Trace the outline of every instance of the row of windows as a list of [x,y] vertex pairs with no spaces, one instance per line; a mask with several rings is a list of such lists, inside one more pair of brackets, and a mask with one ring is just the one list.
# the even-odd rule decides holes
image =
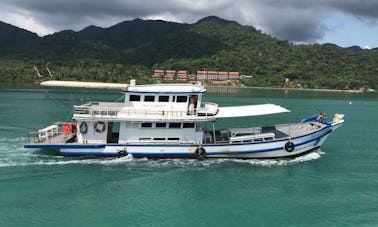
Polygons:
[[168,128],[193,128],[195,127],[195,123],[177,123],[173,122],[175,123],[141,123],[141,127],[144,128]]
[[[155,102],[156,99],[159,102],[169,102],[169,97],[171,96],[165,95],[161,95],[157,96],[153,95],[143,95],[145,96],[137,95],[130,95],[129,97],[129,101],[141,101],[142,96],[143,97],[143,101],[146,102]],[[187,102],[188,98],[188,96],[172,96],[172,102],[184,103]]]
[[177,137],[171,137],[165,138],[159,137],[157,138],[139,138],[140,141],[150,140],[159,141],[166,141],[164,140],[172,141],[176,141],[181,140]]

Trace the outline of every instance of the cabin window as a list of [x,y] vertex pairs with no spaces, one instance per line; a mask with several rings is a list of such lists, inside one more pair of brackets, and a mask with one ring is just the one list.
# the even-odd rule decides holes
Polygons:
[[147,102],[154,102],[155,100],[155,96],[147,95],[144,97],[144,101]]
[[187,102],[187,98],[189,97],[186,96],[177,96],[177,102],[183,103]]
[[132,101],[140,101],[140,95],[130,95],[130,96],[129,100]]
[[166,128],[166,123],[156,123],[155,127],[156,125],[156,128]]
[[164,138],[153,138],[153,140],[158,141],[164,141],[166,139]]
[[169,96],[159,96],[159,102],[168,102],[169,100]]
[[181,123],[169,123],[169,128],[181,128]]
[[195,127],[195,123],[183,123],[183,128],[194,128]]
[[125,125],[126,128],[138,128],[139,127],[139,123],[135,122],[126,122]]
[[151,128],[152,127],[152,123],[141,123],[141,127],[144,128]]
[[149,140],[151,140],[151,138],[139,138],[140,141]]
[[172,102],[175,102],[176,98],[176,96],[172,96]]
[[177,141],[180,139],[177,137],[173,137],[171,138],[167,138],[168,141]]

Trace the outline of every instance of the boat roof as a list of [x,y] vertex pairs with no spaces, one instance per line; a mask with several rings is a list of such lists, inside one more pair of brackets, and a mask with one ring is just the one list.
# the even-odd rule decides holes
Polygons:
[[106,89],[128,89],[126,88],[130,85],[126,84],[116,83],[109,83],[93,82],[89,82],[69,81],[64,81],[48,80],[50,81],[45,81],[40,83],[41,86],[60,87],[64,87],[83,88],[87,88]]
[[291,111],[287,109],[278,105],[272,104],[261,104],[257,105],[250,105],[240,106],[220,107],[218,108],[219,110],[217,114],[216,113],[215,118],[223,118],[244,117],[264,115],[265,115],[281,113],[289,112]]
[[206,90],[203,86],[203,85],[198,83],[196,84],[162,84],[142,85],[130,85],[127,89],[123,90],[123,92],[144,93],[202,93],[206,92]]

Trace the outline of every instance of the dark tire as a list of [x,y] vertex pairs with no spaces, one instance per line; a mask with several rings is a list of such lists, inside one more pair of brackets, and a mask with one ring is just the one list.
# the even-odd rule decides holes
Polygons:
[[122,150],[118,152],[117,156],[118,158],[122,157],[127,156],[127,152],[124,150]]
[[287,152],[293,152],[295,150],[295,146],[294,143],[293,143],[290,141],[288,141],[285,145],[284,147]]
[[200,147],[201,148],[197,148],[195,152],[195,158],[202,161],[203,160],[206,158],[206,152],[204,148]]
[[88,130],[88,127],[86,122],[82,122],[79,127],[80,133],[82,134],[86,134]]

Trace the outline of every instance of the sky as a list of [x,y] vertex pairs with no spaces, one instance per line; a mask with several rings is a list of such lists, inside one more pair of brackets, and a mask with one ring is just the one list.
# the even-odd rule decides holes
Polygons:
[[356,45],[366,48],[378,47],[378,0],[138,0],[0,0],[0,21],[34,32],[42,36],[66,29],[70,29],[78,31],[90,25],[94,25],[102,27],[109,27],[120,22],[137,18],[148,19],[158,19],[177,22],[192,23],[206,16],[214,15],[229,20],[234,20],[243,25],[253,26],[272,36],[295,43],[334,43],[340,46],[345,47]]

